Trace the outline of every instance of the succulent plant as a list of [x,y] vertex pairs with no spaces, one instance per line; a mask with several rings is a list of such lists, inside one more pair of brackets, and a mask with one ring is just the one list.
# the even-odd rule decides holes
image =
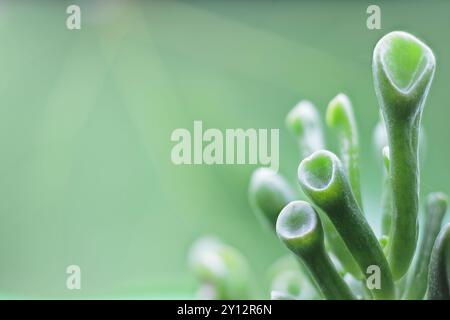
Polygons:
[[261,220],[271,228],[299,263],[297,268],[282,269],[272,278],[271,299],[450,299],[450,224],[441,228],[447,209],[447,196],[440,192],[431,193],[426,200],[422,222],[419,227],[419,195],[420,177],[419,144],[423,145],[421,133],[421,116],[434,74],[435,60],[433,53],[422,41],[405,32],[390,32],[375,45],[372,68],[376,93],[380,107],[380,120],[376,127],[374,139],[381,167],[384,172],[381,211],[378,216],[381,222],[381,232],[377,237],[366,217],[376,217],[370,208],[364,208],[360,183],[359,142],[356,118],[349,98],[341,93],[331,100],[326,111],[326,123],[338,139],[339,153],[335,154],[326,148],[320,114],[311,102],[303,100],[287,115],[286,124],[297,140],[301,159],[296,177],[303,193],[299,194],[279,173],[266,169],[257,169],[252,176],[249,191],[250,201]]
[[406,273],[414,255],[418,234],[417,224],[419,189],[418,142],[421,118],[424,105],[435,72],[435,57],[430,48],[413,36],[404,32],[391,32],[382,38],[375,47],[373,57],[373,71],[375,88],[386,127],[389,149],[389,177],[392,190],[392,221],[389,237],[388,258],[394,279],[398,280]]

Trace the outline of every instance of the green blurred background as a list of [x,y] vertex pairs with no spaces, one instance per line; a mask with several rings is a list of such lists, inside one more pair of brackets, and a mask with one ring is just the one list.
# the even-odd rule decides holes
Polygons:
[[[376,228],[382,170],[372,147],[372,131],[378,119],[378,109],[371,76],[371,55],[376,41],[387,32],[398,29],[410,32],[422,39],[434,50],[438,64],[435,80],[424,113],[423,120],[427,136],[427,152],[422,172],[422,195],[435,190],[450,192],[450,173],[448,169],[450,127],[449,122],[450,44],[448,40],[450,1],[141,1],[1,1],[0,6],[0,241],[0,297],[51,298],[194,298],[196,283],[187,266],[187,252],[191,243],[202,235],[211,234],[240,249],[249,261],[256,280],[262,279],[268,266],[286,252],[274,236],[259,225],[248,204],[247,187],[254,165],[176,166],[170,161],[171,133],[176,128],[192,128],[194,120],[201,120],[207,128],[280,128],[280,170],[295,186],[295,173],[299,161],[295,141],[284,128],[284,116],[301,98],[313,101],[323,113],[329,100],[341,91],[349,95],[354,105],[362,142],[362,179],[365,203]],[[79,4],[82,11],[82,31],[69,31],[65,26],[68,4]],[[78,264],[82,271],[82,291],[69,291],[66,287],[66,266]],[[382,30],[368,30],[366,8],[370,3],[381,6]],[[335,141],[328,131],[329,148],[334,150]]]

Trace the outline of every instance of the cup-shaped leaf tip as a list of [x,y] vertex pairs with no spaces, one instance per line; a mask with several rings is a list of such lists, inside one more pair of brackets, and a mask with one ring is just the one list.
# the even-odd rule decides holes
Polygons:
[[324,234],[322,225],[319,216],[313,207],[308,203],[304,201],[293,201],[284,208],[278,217],[276,229],[279,237],[292,252],[302,259],[315,281],[322,295],[327,299],[354,299],[353,295],[348,287],[338,273],[334,265],[325,251],[324,242]]
[[388,78],[394,87],[400,91],[406,93],[414,89],[415,86],[427,76],[427,72],[435,69],[435,58],[431,49],[425,44],[414,36],[408,33],[399,31],[395,31],[384,36],[377,44],[374,51],[374,58],[380,65],[376,66],[382,68]]
[[301,256],[307,255],[314,252],[323,245],[324,237],[322,226],[317,214],[313,207],[308,203],[304,201],[293,201],[288,204],[281,212],[278,218],[276,226],[276,230],[279,237],[286,245],[289,249],[298,255]]
[[[330,127],[334,127],[338,125],[348,125],[349,120],[350,121],[354,119],[349,119],[349,114],[351,117],[353,112],[351,108],[351,103],[348,97],[345,94],[341,93],[335,97],[331,100],[328,106],[326,114],[326,122]],[[347,127],[343,129],[348,130]]]
[[297,136],[304,134],[304,132],[313,128],[320,122],[320,117],[315,107],[311,102],[306,100],[302,100],[289,112],[286,118],[286,126]]
[[332,203],[340,198],[344,189],[342,182],[341,176],[343,172],[342,164],[336,155],[326,150],[320,150],[315,152],[301,162],[298,169],[298,180],[304,192],[318,205],[325,209],[328,203]]
[[388,34],[381,38],[374,49],[373,60],[373,70],[375,87],[384,108],[393,109],[389,113],[394,113],[402,117],[415,114],[418,108],[422,106],[425,95],[426,96],[433,77],[436,63],[434,55],[431,49],[425,44],[414,36],[405,32],[396,31]]
[[310,102],[306,100],[302,100],[289,112],[286,118],[286,126],[294,135],[298,141],[298,143],[300,150],[301,158],[305,157],[317,150],[324,148],[324,138],[323,136],[321,119],[315,106]]

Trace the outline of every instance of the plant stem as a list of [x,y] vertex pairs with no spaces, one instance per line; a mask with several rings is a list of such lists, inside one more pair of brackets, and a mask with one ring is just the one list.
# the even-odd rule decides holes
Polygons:
[[[277,218],[282,209],[289,203],[297,198],[295,192],[284,178],[280,174],[269,168],[258,168],[253,173],[250,181],[249,194],[250,203],[256,215],[262,224],[275,232]],[[315,284],[312,279],[310,273],[305,272],[305,274],[311,282],[313,284]],[[300,260],[300,269],[303,271],[305,267]]]
[[358,264],[362,272],[366,273],[369,267],[374,266],[378,266],[380,271],[381,283],[380,288],[375,288],[371,290],[374,297],[378,299],[393,299],[395,295],[395,289],[390,270],[381,247],[372,230],[362,214],[354,196],[341,162],[333,153],[325,150],[321,150],[304,159],[300,164],[298,171],[298,176],[300,184],[304,192],[316,205],[326,212],[328,216],[331,220]]
[[393,207],[391,229],[389,238],[388,255],[392,270],[396,270],[396,279],[400,278],[406,271],[410,263],[416,247],[417,236],[418,188],[419,170],[417,163],[417,154],[416,150],[409,127],[407,127],[402,124],[398,124],[390,129],[390,153],[391,157],[390,166],[390,182],[392,193],[392,203]]
[[429,268],[428,285],[427,298],[431,300],[450,300],[450,228],[450,224],[448,224],[440,231],[433,248]]
[[350,289],[338,273],[335,268],[325,250],[318,250],[316,253],[305,257],[308,265],[312,266],[309,270],[311,273],[322,293],[324,297],[330,300],[340,300],[344,299],[346,300],[355,299]]
[[388,258],[394,279],[398,280],[405,274],[408,269],[414,254],[417,240],[417,222],[419,183],[418,148],[418,138],[423,107],[434,74],[435,60],[433,53],[426,45],[412,35],[402,32],[392,32],[382,38],[375,47],[373,58],[373,71],[375,88],[386,126],[390,153],[390,182],[392,190],[392,225],[389,238]]
[[425,211],[423,231],[420,244],[415,258],[413,266],[409,272],[406,286],[406,290],[404,294],[405,299],[415,300],[422,299],[426,293],[427,283],[428,271],[432,249],[441,227],[442,222],[447,209],[448,198],[445,194],[437,192],[438,193],[433,193],[428,196]]
[[[311,102],[304,100],[298,103],[289,113],[286,118],[286,125],[291,132],[295,135],[298,141],[300,154],[302,159],[308,156],[315,151],[323,149],[325,144],[323,136],[322,123],[316,108]],[[342,239],[331,222],[325,214],[319,211],[319,215],[321,219],[325,232],[326,237],[325,246],[333,252],[346,271],[351,273],[355,277],[359,279],[364,278],[359,269],[359,267],[345,245]]]
[[291,251],[295,253],[304,263],[307,267],[323,296],[327,299],[333,300],[350,299],[355,299],[346,283],[339,275],[325,251],[324,242],[324,235],[322,225],[319,216],[312,206],[303,201],[293,201],[286,206],[282,211],[279,216],[276,229],[279,237]]
[[346,95],[341,93],[331,100],[328,106],[326,116],[326,121],[329,127],[335,130],[338,138],[340,153],[340,157],[347,172],[352,189],[356,199],[362,211],[362,200],[360,186],[359,159],[359,151],[358,132],[353,110],[350,100]]
[[290,111],[286,118],[286,126],[294,135],[297,139],[299,147],[301,160],[313,152],[324,148],[324,139],[321,119],[315,106],[310,101],[302,100]]
[[325,242],[326,247],[333,252],[336,258],[342,266],[344,272],[348,272],[357,279],[364,279],[364,276],[361,271],[358,264],[355,260],[352,254],[351,254],[344,241],[325,212],[319,208],[318,212],[324,228],[326,241]]

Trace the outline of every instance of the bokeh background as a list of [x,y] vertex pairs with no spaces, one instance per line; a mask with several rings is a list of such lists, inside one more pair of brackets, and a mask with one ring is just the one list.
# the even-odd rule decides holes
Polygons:
[[[0,298],[193,298],[197,285],[187,266],[187,251],[194,240],[203,235],[215,235],[240,250],[248,258],[256,282],[261,282],[269,265],[286,251],[272,234],[260,226],[248,203],[247,190],[249,178],[256,166],[174,166],[170,160],[170,133],[177,128],[192,128],[194,120],[201,120],[208,128],[280,128],[280,171],[295,185],[295,173],[299,160],[295,141],[284,128],[284,116],[300,99],[310,99],[323,113],[329,100],[342,91],[352,99],[358,122],[362,145],[362,181],[365,201],[373,225],[377,228],[382,169],[372,146],[372,131],[378,119],[378,109],[371,76],[371,56],[376,40],[391,30],[405,30],[423,39],[434,51],[437,58],[437,72],[423,117],[427,138],[427,148],[422,173],[422,195],[435,190],[450,192],[449,148],[450,46],[448,39],[450,2],[446,1],[136,1],[2,1],[0,8]],[[82,11],[82,31],[69,31],[65,26],[68,4],[79,4]],[[66,266],[78,264],[82,270],[82,291],[66,290]],[[381,6],[382,30],[368,30],[366,8],[370,3]],[[334,150],[335,138],[327,131],[328,148]],[[268,298],[268,293],[261,291],[261,297]]]

